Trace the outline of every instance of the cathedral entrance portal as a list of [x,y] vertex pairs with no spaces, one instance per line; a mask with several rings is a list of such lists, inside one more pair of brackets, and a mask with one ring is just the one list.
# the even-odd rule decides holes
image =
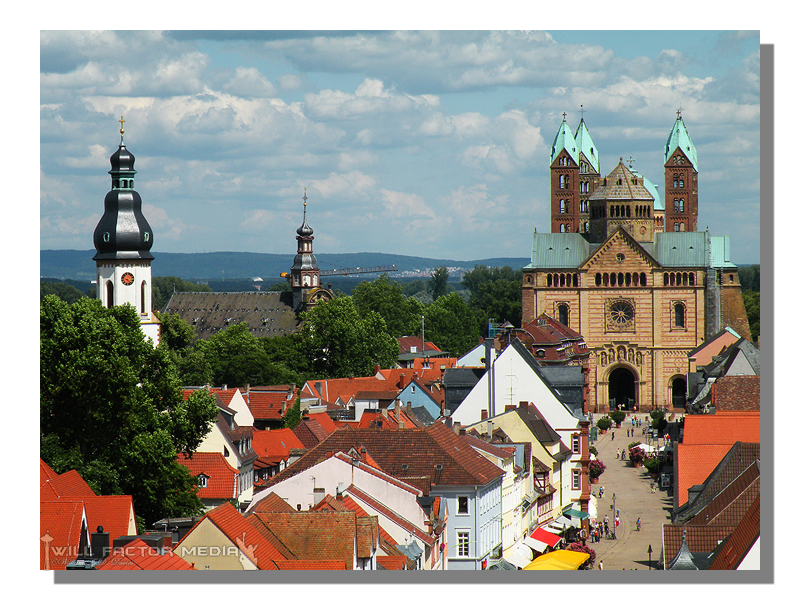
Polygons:
[[673,408],[684,408],[686,403],[686,381],[682,378],[676,378],[672,383],[672,404]]
[[608,395],[609,393],[609,406],[612,410],[616,410],[619,405],[623,410],[632,410],[636,402],[636,386],[635,375],[628,369],[624,367],[618,367],[611,372],[609,376]]

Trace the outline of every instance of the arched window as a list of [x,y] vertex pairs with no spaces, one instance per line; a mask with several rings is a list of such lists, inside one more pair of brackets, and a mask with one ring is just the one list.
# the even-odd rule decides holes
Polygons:
[[610,280],[611,286],[615,286],[616,284],[616,273],[611,273],[611,276]]
[[694,274],[690,272],[688,278],[689,277],[688,282],[689,280],[689,286],[694,286]]
[[141,286],[140,312],[143,314],[147,313],[147,305],[146,301],[147,297],[147,286],[146,281],[142,281]]
[[640,273],[640,286],[644,286],[643,287],[647,285],[647,281],[646,274],[644,273]]
[[560,283],[560,287],[564,287],[565,285],[565,276],[562,272],[559,277]]
[[668,286],[669,284],[669,275],[666,273],[664,273],[664,277],[663,275],[664,280],[663,284],[664,286]]
[[109,280],[106,284],[106,304],[107,308],[113,307],[113,291],[114,289],[113,282]]
[[685,328],[685,306],[681,303],[676,303],[674,306],[674,323],[675,327],[680,328]]
[[608,287],[609,285],[609,277],[608,273],[604,273],[603,276],[603,282],[604,286]]
[[570,325],[569,324],[569,308],[567,304],[560,304],[558,307],[558,318],[559,322],[566,326]]
[[680,224],[676,222],[675,224],[674,222],[674,230],[675,232],[679,232],[680,230]]
[[559,209],[562,214],[566,212],[566,204],[564,200],[563,199],[559,201]]
[[548,274],[547,277],[547,287],[552,287],[553,283],[553,279],[552,274]]
[[600,286],[601,286],[602,281],[602,277],[600,273],[597,273],[595,276],[595,285],[599,287]]
[[561,233],[565,233],[566,231],[566,226],[565,224],[561,224],[560,227],[560,231]]
[[573,287],[578,287],[578,276],[577,274],[573,274],[572,278],[573,280]]

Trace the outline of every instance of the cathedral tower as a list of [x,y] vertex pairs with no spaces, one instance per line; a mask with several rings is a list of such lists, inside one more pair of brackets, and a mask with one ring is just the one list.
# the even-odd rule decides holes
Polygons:
[[678,110],[676,120],[669,135],[664,148],[665,170],[665,180],[664,199],[665,209],[664,232],[697,231],[698,211],[698,185],[697,152],[682,119],[680,110]]
[[127,149],[124,143],[124,120],[120,118],[120,141],[118,149],[110,158],[111,167],[112,189],[107,194],[104,201],[104,213],[94,230],[93,241],[97,251],[93,259],[96,263],[97,297],[106,308],[127,303],[134,307],[139,315],[143,331],[155,345],[159,342],[160,324],[152,311],[151,270],[153,233],[141,210],[142,204],[141,197],[134,189],[134,157]]

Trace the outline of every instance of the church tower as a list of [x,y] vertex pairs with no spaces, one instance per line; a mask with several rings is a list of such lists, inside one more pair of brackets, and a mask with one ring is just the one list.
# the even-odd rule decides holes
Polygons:
[[303,222],[297,230],[297,252],[290,273],[290,282],[293,294],[293,306],[295,311],[301,310],[307,302],[310,292],[319,286],[319,271],[313,251],[313,229],[308,225],[306,216],[307,198],[304,189],[303,204]]
[[665,180],[664,199],[665,209],[664,232],[690,232],[697,231],[698,211],[698,189],[697,152],[682,119],[680,110],[678,110],[676,120],[665,144],[664,153]]
[[566,121],[566,113],[562,113],[563,119],[552,145],[550,155],[551,189],[551,233],[578,233],[580,226],[580,176],[580,156],[577,144],[574,136]]
[[124,143],[124,119],[120,117],[120,141],[118,150],[110,157],[112,188],[105,197],[103,214],[94,231],[93,240],[97,251],[93,259],[96,263],[97,297],[107,308],[128,303],[139,313],[141,328],[154,345],[159,343],[160,323],[152,312],[151,269],[153,236],[152,230],[143,214],[141,197],[134,189],[134,157],[127,149]]

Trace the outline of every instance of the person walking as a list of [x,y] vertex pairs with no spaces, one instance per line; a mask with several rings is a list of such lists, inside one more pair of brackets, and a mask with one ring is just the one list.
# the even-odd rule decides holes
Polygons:
[[603,562],[601,559],[599,562],[598,568],[599,570],[603,570]]
[[618,447],[616,453],[616,458],[619,459],[620,457],[620,450]]
[[614,440],[615,432],[612,431],[612,435],[611,438],[613,442]]

